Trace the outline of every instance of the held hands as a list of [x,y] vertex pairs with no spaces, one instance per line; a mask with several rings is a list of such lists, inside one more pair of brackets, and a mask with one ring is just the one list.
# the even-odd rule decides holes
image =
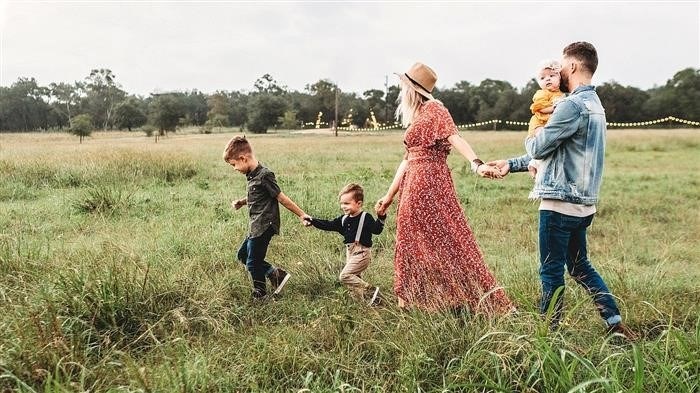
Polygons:
[[486,164],[482,164],[477,167],[476,172],[479,176],[492,179],[499,179],[503,178],[503,176],[498,168],[494,166]]
[[379,199],[375,205],[375,211],[378,216],[385,216],[386,212],[393,201],[393,197],[387,195]]
[[243,206],[247,204],[247,203],[246,199],[242,199],[238,200],[232,201],[231,206],[236,210],[240,209]]
[[500,178],[504,177],[509,173],[510,167],[507,161],[505,160],[494,160],[496,161],[491,161],[486,163],[486,166],[493,168],[498,171],[499,175],[500,173]]
[[302,214],[304,215],[300,216],[300,219],[303,225],[307,227],[313,225],[311,224],[312,218],[312,217],[307,214]]

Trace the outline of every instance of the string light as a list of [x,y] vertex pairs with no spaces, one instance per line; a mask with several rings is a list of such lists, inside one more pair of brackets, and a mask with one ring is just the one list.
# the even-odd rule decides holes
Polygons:
[[[668,117],[640,122],[630,122],[626,123],[616,122],[608,122],[606,126],[613,127],[636,127],[653,125],[666,122],[673,122],[695,126],[700,126],[700,121],[695,121],[679,118],[672,116],[668,116]],[[458,125],[457,128],[462,129],[481,127],[486,125],[503,123],[507,125],[526,126],[530,123],[526,122],[505,120],[499,120],[498,119],[475,123]],[[396,123],[392,125],[387,125],[375,128],[361,128],[339,127],[338,130],[349,131],[366,131],[389,130],[395,130],[402,129],[402,127]]]

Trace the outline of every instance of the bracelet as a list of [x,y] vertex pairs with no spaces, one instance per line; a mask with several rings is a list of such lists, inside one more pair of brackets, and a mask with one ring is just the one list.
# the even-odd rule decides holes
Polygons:
[[479,167],[480,166],[484,164],[484,163],[481,159],[477,158],[471,161],[471,168],[474,173],[476,173]]

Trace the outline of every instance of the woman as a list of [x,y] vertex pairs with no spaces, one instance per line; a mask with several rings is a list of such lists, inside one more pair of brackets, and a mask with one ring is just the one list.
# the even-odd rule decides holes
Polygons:
[[399,75],[401,82],[400,104],[395,114],[406,128],[404,139],[407,151],[385,196],[378,201],[376,207],[378,214],[384,215],[396,195],[400,191],[397,216],[397,228],[395,258],[395,290],[402,308],[412,306],[429,311],[467,307],[473,312],[504,313],[513,309],[513,305],[484,263],[483,257],[460,206],[446,160],[452,146],[472,163],[472,169],[483,177],[501,177],[495,168],[483,164],[466,141],[459,136],[455,125],[447,109],[430,94],[438,77],[434,71],[422,63],[415,63],[406,74]]

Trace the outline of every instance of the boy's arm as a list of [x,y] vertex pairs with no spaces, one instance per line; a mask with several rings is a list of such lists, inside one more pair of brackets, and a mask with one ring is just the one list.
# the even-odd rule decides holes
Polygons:
[[296,205],[293,201],[282,192],[279,192],[276,198],[283,206],[296,215],[301,219],[306,215],[303,210]]
[[373,235],[374,234],[381,234],[384,228],[385,220],[387,216],[386,215],[378,215],[378,217],[375,221],[373,218],[373,224],[371,227]]
[[247,198],[243,198],[241,199],[232,201],[232,207],[236,210],[240,209],[243,206],[247,205]]
[[342,216],[341,216],[331,221],[310,217],[309,217],[308,221],[313,226],[319,229],[327,231],[333,231],[341,233],[342,231]]

